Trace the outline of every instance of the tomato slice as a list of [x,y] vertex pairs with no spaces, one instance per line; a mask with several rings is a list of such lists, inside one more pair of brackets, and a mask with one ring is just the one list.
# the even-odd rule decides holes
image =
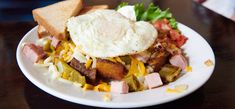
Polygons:
[[180,35],[178,39],[176,41],[177,46],[180,47],[184,45],[187,40],[187,38],[185,36],[181,35]]

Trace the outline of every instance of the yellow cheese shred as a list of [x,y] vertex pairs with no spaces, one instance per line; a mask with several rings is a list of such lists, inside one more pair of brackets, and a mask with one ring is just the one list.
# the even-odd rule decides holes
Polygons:
[[112,97],[110,93],[107,93],[103,95],[103,99],[106,103],[107,102],[111,101]]
[[134,73],[138,72],[138,61],[135,59],[131,57],[131,65],[129,69],[128,74],[129,75],[136,74]]
[[214,65],[212,61],[212,60],[209,59],[205,61],[204,64],[208,67],[213,66]]
[[173,88],[168,88],[167,87],[166,92],[171,93],[179,93],[183,92],[188,89],[188,85],[184,84],[180,84],[182,85],[177,85]]
[[141,76],[145,76],[146,74],[146,70],[145,66],[143,62],[139,61],[138,64],[138,65],[140,69],[139,69],[141,73]]
[[89,90],[93,90],[94,86],[89,84],[85,84],[83,87],[83,89],[84,91]]
[[91,66],[92,60],[90,59],[88,59],[85,64],[85,67],[88,68]]
[[115,60],[120,63],[125,64],[125,62],[124,62],[119,58],[121,57],[115,57]]
[[109,57],[109,58],[106,59],[110,61],[111,61],[116,63],[117,61],[113,58]]
[[103,82],[94,87],[94,91],[100,92],[98,91],[106,92],[110,92],[110,85],[109,85],[106,83]]
[[60,49],[64,49],[63,50],[59,50],[59,52],[62,52],[62,57],[61,57],[63,61],[69,62],[72,58],[73,51],[75,47],[75,46],[72,42],[68,41],[63,41],[65,42],[62,42]]
[[138,77],[145,76],[147,73],[146,68],[143,62],[140,61],[136,59],[132,58],[131,59],[131,65],[128,72],[128,75],[133,74]]
[[190,66],[186,66],[185,71],[188,72],[192,72],[192,67]]

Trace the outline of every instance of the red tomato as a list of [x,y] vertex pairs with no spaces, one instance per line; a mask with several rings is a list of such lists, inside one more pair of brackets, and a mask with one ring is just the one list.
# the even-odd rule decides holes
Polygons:
[[180,47],[184,45],[187,40],[187,38],[185,36],[181,35],[180,36],[176,41],[178,47]]
[[167,19],[162,19],[164,20],[156,20],[158,21],[154,22],[154,25],[153,23],[154,27],[160,32],[162,33],[165,32],[169,32],[167,31],[171,30],[171,25],[170,27],[169,23]]

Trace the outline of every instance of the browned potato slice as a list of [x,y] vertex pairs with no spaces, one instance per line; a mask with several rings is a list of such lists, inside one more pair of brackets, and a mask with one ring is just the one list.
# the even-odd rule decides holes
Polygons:
[[122,64],[117,62],[117,63],[107,60],[101,59],[97,59],[96,68],[100,76],[101,76],[105,78],[117,80],[119,80],[123,79],[126,72],[125,68]]

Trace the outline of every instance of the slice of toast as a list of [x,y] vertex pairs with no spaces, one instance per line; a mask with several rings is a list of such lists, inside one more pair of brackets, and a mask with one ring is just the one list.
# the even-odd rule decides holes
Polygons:
[[44,37],[51,36],[50,34],[43,26],[39,25],[37,30],[38,36],[39,39]]
[[79,14],[80,15],[88,13],[93,12],[97,10],[104,9],[108,9],[109,8],[108,5],[96,5],[92,6],[87,6],[83,8]]
[[37,21],[39,25],[43,26],[51,35],[56,37],[61,40],[67,39],[66,38],[66,23],[69,18],[78,14],[82,8],[83,5],[82,0],[65,0],[67,1],[63,1],[47,6],[42,8],[34,9],[32,13],[35,20],[36,21]]
[[[95,5],[93,6],[88,6],[83,8],[79,13],[79,15],[88,13],[93,12],[97,10],[104,9],[108,9],[108,5]],[[44,37],[51,36],[51,34],[41,25],[39,25],[38,28],[37,33],[38,31],[38,37],[39,39]]]

